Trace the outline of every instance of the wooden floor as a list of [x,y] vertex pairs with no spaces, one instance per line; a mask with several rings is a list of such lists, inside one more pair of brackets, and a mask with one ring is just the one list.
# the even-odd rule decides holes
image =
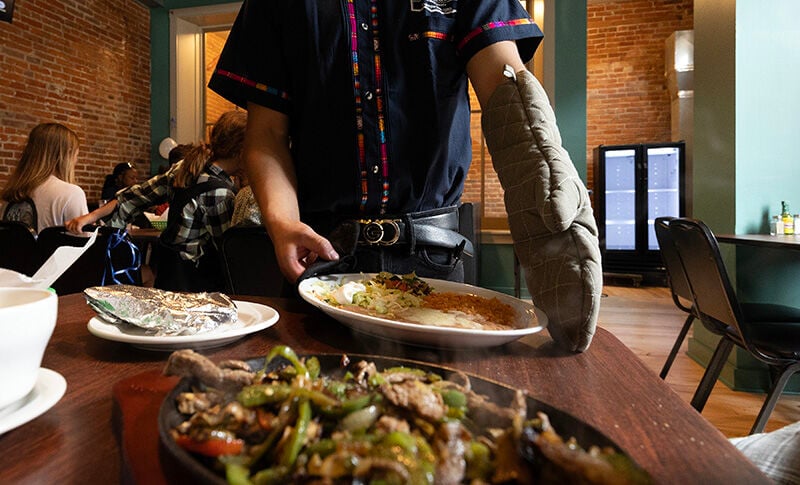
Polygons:
[[[658,375],[685,319],[685,314],[675,307],[666,287],[644,287],[606,286],[600,309],[599,325],[610,331],[640,357],[644,363]],[[766,395],[734,391],[719,381],[711,394],[702,414],[707,419],[727,437],[742,436],[748,434]],[[688,403],[705,369],[686,355],[686,341],[676,359],[667,378],[667,383]],[[800,420],[800,395],[782,395],[766,427],[766,431],[773,430],[790,423]]]

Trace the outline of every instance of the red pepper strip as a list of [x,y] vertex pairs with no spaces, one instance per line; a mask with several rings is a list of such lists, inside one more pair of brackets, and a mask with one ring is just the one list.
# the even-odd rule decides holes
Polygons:
[[177,445],[188,451],[211,457],[217,457],[225,455],[236,455],[241,453],[245,442],[241,439],[233,438],[222,438],[212,437],[204,441],[198,441],[186,435],[178,435],[175,439]]

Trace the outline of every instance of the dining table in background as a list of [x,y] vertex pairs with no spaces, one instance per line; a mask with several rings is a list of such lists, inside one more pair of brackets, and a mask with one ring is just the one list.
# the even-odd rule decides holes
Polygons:
[[777,249],[800,250],[800,235],[779,235],[757,234],[719,234],[715,236],[718,242],[732,244],[765,248]]
[[[609,332],[599,327],[588,351],[577,355],[559,350],[544,331],[503,346],[465,351],[412,347],[355,333],[301,300],[254,297],[237,298],[269,305],[281,313],[277,324],[224,346],[200,351],[213,360],[264,356],[273,345],[286,344],[303,354],[342,353],[404,358],[468,372],[527,392],[530,396],[568,413],[602,432],[652,475],[656,483],[769,483],[767,478],[721,434]],[[142,350],[125,343],[104,340],[87,332],[87,322],[95,315],[79,293],[59,297],[58,323],[41,365],[65,376],[68,388],[62,399],[45,414],[0,436],[0,483],[139,483],[148,485],[175,482],[174,471],[159,450],[157,427],[158,408],[178,379],[161,375],[168,353]]]
[[139,248],[142,260],[142,265],[149,269],[148,279],[143,273],[143,284],[146,286],[153,286],[156,271],[154,253],[158,245],[159,238],[162,230],[153,228],[143,228],[135,227],[128,230],[131,241]]

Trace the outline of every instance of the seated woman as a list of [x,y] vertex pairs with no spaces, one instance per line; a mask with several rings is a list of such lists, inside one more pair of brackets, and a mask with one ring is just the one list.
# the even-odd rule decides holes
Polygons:
[[102,201],[108,201],[114,198],[117,192],[125,188],[135,185],[138,181],[138,172],[135,166],[128,162],[117,163],[111,174],[106,176],[100,197]]
[[74,183],[74,173],[79,151],[79,141],[77,135],[70,128],[58,123],[44,123],[36,126],[31,131],[18,163],[0,194],[0,212],[4,220],[14,220],[23,222],[37,233],[47,227],[64,225],[67,221],[88,211],[86,196],[82,188]]
[[100,218],[111,215],[109,222],[113,227],[124,227],[136,215],[150,207],[169,200],[170,206],[167,227],[161,234],[156,259],[157,272],[154,287],[175,291],[219,291],[224,287],[216,241],[229,226],[234,205],[234,184],[231,176],[240,172],[240,156],[243,144],[247,115],[242,111],[232,111],[223,114],[212,128],[210,145],[200,144],[193,147],[182,162],[177,163],[165,173],[154,177],[143,183],[124,189],[116,194],[116,198],[93,212],[69,221],[66,227],[72,232],[79,233],[84,225],[94,223]]

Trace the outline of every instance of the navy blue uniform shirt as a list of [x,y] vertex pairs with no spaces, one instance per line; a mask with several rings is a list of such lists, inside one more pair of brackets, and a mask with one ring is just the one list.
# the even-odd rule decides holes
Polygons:
[[455,205],[459,201],[472,156],[466,64],[475,53],[494,42],[514,40],[524,63],[530,60],[543,35],[517,0],[245,0],[210,82],[210,88],[242,108],[251,102],[285,113],[289,117],[291,144],[298,182],[298,198],[303,221],[330,220],[332,215],[398,214]]

